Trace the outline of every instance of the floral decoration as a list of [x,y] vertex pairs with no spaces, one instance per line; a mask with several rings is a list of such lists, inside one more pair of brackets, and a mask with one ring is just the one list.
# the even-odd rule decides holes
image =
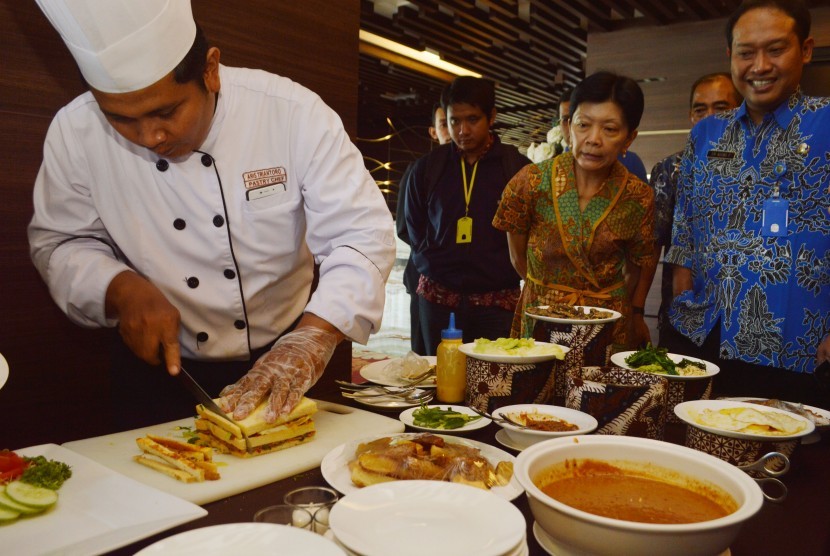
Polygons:
[[527,149],[527,156],[532,162],[537,163],[554,157],[564,152],[566,146],[563,131],[557,120],[554,120],[552,128],[547,132],[546,141],[538,144],[532,142]]

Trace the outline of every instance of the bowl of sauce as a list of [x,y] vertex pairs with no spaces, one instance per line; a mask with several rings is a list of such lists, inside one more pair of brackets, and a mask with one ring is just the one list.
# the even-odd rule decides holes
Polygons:
[[588,434],[594,431],[598,425],[596,418],[584,412],[564,407],[542,404],[516,404],[508,406],[501,407],[493,411],[493,415],[510,421],[496,421],[517,445],[524,447],[546,440],[557,437]]
[[761,508],[763,501],[761,489],[746,473],[719,459],[689,448],[651,439],[621,436],[603,435],[558,438],[532,445],[518,456],[515,470],[517,478],[527,492],[530,507],[537,524],[557,548],[557,553],[611,555],[627,553],[637,554],[714,555],[725,551],[737,535],[743,523]]

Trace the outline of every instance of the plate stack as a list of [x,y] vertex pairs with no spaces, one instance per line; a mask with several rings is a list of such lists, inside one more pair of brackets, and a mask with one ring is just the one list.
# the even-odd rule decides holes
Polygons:
[[526,523],[523,515],[511,502],[488,491],[465,485],[440,481],[407,480],[375,484],[346,495],[332,509],[330,515],[331,530],[337,542],[351,553],[369,556],[394,554],[400,556],[455,556],[459,554],[475,554],[479,556],[522,556],[529,553],[526,538]]

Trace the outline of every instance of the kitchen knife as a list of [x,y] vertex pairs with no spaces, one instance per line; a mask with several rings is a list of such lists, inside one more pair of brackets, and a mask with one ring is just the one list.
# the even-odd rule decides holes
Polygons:
[[199,403],[216,414],[238,427],[245,441],[246,451],[250,453],[250,442],[248,437],[238,424],[234,420],[227,416],[225,412],[184,368],[180,365],[180,372],[176,375],[179,379],[181,384],[192,394]]

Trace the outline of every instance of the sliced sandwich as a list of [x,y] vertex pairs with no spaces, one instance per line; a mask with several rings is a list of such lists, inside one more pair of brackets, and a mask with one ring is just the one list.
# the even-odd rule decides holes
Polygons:
[[313,416],[317,409],[316,403],[310,399],[303,397],[291,413],[278,419],[274,424],[265,421],[265,401],[261,404],[247,417],[243,420],[232,422],[201,405],[196,406],[198,417],[195,423],[197,435],[200,443],[212,447],[221,453],[228,453],[238,457],[250,457],[285,449],[310,441],[314,438],[315,430]]
[[207,480],[218,480],[220,476],[217,466],[212,460],[213,449],[209,447],[197,446],[171,439],[154,435],[149,435],[135,440],[143,454],[133,458],[136,462],[183,482],[201,482]]

